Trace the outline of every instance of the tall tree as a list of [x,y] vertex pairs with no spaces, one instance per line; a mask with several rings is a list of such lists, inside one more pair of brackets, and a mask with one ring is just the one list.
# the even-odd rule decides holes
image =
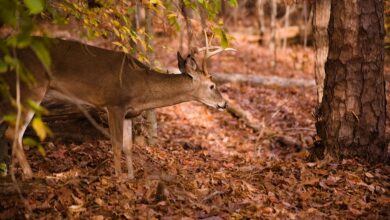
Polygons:
[[317,103],[320,104],[322,100],[323,94],[325,74],[325,64],[327,59],[329,47],[328,28],[329,21],[330,17],[331,0],[318,0],[314,2],[313,14],[313,22],[312,20],[313,27],[313,31],[315,51],[315,76],[317,88]]
[[264,9],[265,1],[263,0],[258,0],[256,1],[257,15],[259,29],[260,43],[261,44],[265,43],[263,41],[265,31],[266,33],[265,24]]
[[[147,136],[147,144],[152,145],[156,144],[157,134],[157,120],[156,113],[154,109],[153,109],[145,111],[147,124],[146,128]],[[145,42],[153,47],[153,43],[152,39],[153,33],[153,27],[152,18],[153,20],[152,10],[148,8],[145,8]],[[154,60],[153,51],[151,51],[148,47],[146,53],[146,54],[151,66],[154,66]]]
[[275,70],[277,63],[277,57],[276,46],[277,48],[276,41],[276,32],[277,12],[277,0],[271,0],[271,18],[270,25],[271,33],[271,37],[269,45],[270,50],[273,51],[273,60],[271,64],[271,65]]
[[386,106],[384,72],[384,0],[358,0],[354,1],[346,0],[331,0],[331,12],[328,30],[329,36],[329,53],[325,68],[325,78],[324,95],[317,116],[316,129],[325,146],[326,153],[338,157],[351,157],[356,156],[371,161],[378,161],[386,159],[387,149],[387,142],[385,136]]

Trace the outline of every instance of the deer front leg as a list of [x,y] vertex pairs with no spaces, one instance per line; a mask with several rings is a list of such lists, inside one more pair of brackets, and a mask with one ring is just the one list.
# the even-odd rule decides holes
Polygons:
[[124,120],[124,124],[123,141],[124,139],[123,146],[123,150],[126,158],[126,162],[128,171],[128,178],[130,179],[134,179],[134,173],[132,157],[132,120],[130,119],[126,119]]
[[[4,133],[0,135],[0,148],[2,158],[7,158],[8,153],[7,139],[12,145],[12,153],[13,157],[12,157],[11,161],[16,159],[22,169],[23,174],[25,179],[29,179],[33,177],[33,173],[29,164],[26,157],[23,147],[23,135],[34,115],[34,112],[31,110],[27,110],[23,116],[24,120],[22,120],[23,124],[21,124],[19,129],[16,132],[15,127],[9,127],[3,123],[2,127],[7,129],[1,133]],[[16,141],[14,140],[16,136]],[[4,170],[7,171],[7,169]]]
[[115,175],[119,177],[122,173],[120,160],[121,162],[121,147],[123,144],[123,124],[125,115],[125,111],[123,108],[119,107],[107,107],[108,114],[109,130],[110,130],[111,142],[113,149],[114,159],[114,163]]

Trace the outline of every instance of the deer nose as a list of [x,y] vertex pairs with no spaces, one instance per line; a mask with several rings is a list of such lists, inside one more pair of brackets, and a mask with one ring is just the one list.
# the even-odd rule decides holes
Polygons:
[[218,109],[221,110],[228,108],[227,107],[227,103],[225,100],[222,105],[218,105]]
[[226,109],[227,107],[227,101],[225,101],[223,105],[223,108]]

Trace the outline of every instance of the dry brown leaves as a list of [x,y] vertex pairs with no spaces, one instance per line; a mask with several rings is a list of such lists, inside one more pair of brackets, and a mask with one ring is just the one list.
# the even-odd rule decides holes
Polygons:
[[[307,128],[312,120],[304,121],[305,117],[310,117],[310,110],[304,108],[305,102],[298,104],[295,99],[303,99],[297,90],[293,95],[290,90],[276,92],[271,88],[244,88],[227,85],[224,89],[237,100],[237,96],[244,95],[252,100],[252,104],[241,100],[241,104],[263,119],[266,129],[261,137],[227,114],[218,112],[196,103],[188,103],[159,110],[160,145],[151,147],[135,147],[136,181],[125,181],[114,178],[112,170],[112,154],[108,140],[92,140],[91,134],[83,134],[88,141],[81,144],[64,145],[62,141],[46,143],[47,157],[43,158],[33,150],[29,150],[29,157],[37,177],[22,189],[32,211],[29,215],[34,218],[77,218],[100,219],[112,218],[141,219],[226,219],[235,218],[264,219],[281,218],[292,219],[323,218],[327,219],[350,218],[364,218],[385,219],[389,217],[390,197],[389,166],[370,166],[361,164],[354,160],[333,161],[329,159],[313,162],[306,161],[307,149],[306,139],[312,132],[293,128]],[[14,191],[2,190],[0,206],[0,218],[22,217],[28,212]],[[61,122],[57,126],[80,126],[84,123]],[[293,144],[279,139],[287,135]],[[283,97],[290,97],[288,101],[283,101]],[[257,109],[253,108],[253,103],[256,103]]]
[[[312,162],[306,160],[315,130],[312,114],[315,106],[315,89],[260,87],[226,84],[220,89],[252,114],[264,125],[260,132],[255,133],[241,122],[228,114],[207,108],[197,103],[187,103],[158,110],[159,130],[159,142],[158,146],[142,147],[136,146],[134,152],[136,180],[130,181],[113,178],[112,155],[109,141],[104,139],[85,121],[54,121],[51,126],[58,136],[44,145],[48,155],[43,159],[33,148],[27,152],[36,176],[35,180],[21,183],[23,195],[32,211],[30,212],[19,198],[13,186],[5,179],[1,179],[0,206],[0,219],[26,218],[26,214],[33,219],[112,219],[116,218],[133,219],[335,219],[390,219],[390,167],[386,165],[371,166],[352,160],[335,161],[328,159]],[[234,66],[243,65],[241,56],[236,62]],[[264,72],[267,68],[259,64],[259,68]]]

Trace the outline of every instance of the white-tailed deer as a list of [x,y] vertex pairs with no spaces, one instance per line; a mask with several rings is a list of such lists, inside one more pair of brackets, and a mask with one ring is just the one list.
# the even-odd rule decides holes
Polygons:
[[[163,74],[154,70],[132,57],[126,54],[83,44],[75,41],[53,39],[49,50],[52,61],[50,72],[46,70],[31,49],[16,50],[16,55],[33,74],[35,78],[35,82],[32,86],[28,86],[24,83],[21,84],[21,101],[23,105],[29,98],[40,103],[49,90],[70,101],[106,109],[108,114],[109,128],[113,148],[115,175],[121,174],[120,160],[122,147],[125,154],[129,179],[134,177],[131,152],[131,137],[124,136],[123,127],[131,127],[131,123],[124,125],[125,115],[136,116],[145,110],[172,105],[183,102],[195,100],[215,108],[222,109],[226,108],[226,102],[222,97],[207,71],[206,64],[208,58],[227,49],[214,47],[198,49],[197,52],[206,51],[201,69],[192,55],[183,57],[177,52],[178,64],[181,74]],[[18,146],[22,146],[22,136],[33,116],[33,110],[25,110],[23,114],[24,121],[18,136]],[[11,113],[15,110],[6,99],[2,98],[0,102],[0,120],[7,114]],[[27,178],[33,176],[26,160],[24,153],[15,154],[18,161],[24,165],[23,173]],[[8,73],[3,75],[10,86],[15,84],[15,73]],[[3,131],[0,135],[0,148],[4,148],[1,140],[7,136]],[[15,97],[15,89],[11,89],[11,95]],[[0,132],[3,126],[0,121]],[[125,139],[128,143],[123,145]]]

